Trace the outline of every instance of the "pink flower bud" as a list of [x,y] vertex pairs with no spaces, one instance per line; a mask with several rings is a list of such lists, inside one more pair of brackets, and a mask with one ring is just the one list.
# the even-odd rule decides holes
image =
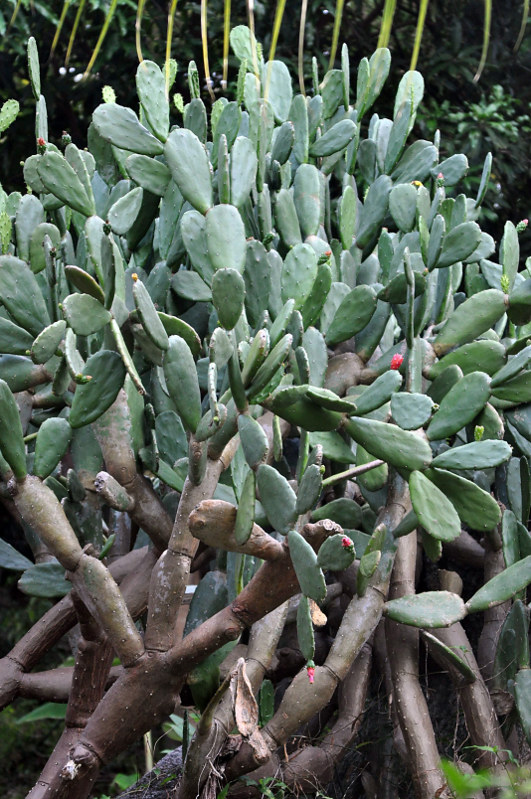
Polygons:
[[350,549],[353,547],[353,543],[351,539],[349,537],[345,536],[342,539],[342,547],[346,549]]
[[392,370],[398,370],[401,366],[404,360],[403,356],[397,353],[393,356],[393,357],[391,361],[390,368]]
[[314,684],[315,667],[313,666],[307,666],[307,671],[310,684]]
[[444,178],[444,176],[442,172],[439,172],[437,176],[438,181],[439,180],[443,180]]

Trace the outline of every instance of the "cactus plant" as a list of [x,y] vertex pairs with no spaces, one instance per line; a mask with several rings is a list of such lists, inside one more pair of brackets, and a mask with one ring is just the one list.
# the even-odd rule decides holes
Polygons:
[[[193,66],[189,72],[192,97],[181,118],[167,101],[162,69],[144,60],[136,74],[141,113],[111,102],[95,109],[86,151],[69,144],[64,153],[46,140],[26,162],[24,174],[33,193],[2,199],[12,222],[0,262],[0,497],[24,524],[35,565],[0,546],[0,566],[22,570],[21,590],[43,594],[42,565],[50,573],[49,597],[73,587],[0,662],[2,706],[21,695],[67,700],[67,727],[31,796],[87,796],[100,767],[172,713],[187,684],[204,715],[187,750],[177,797],[188,799],[259,767],[300,787],[314,748],[313,781],[325,783],[330,765],[344,755],[356,731],[370,672],[369,642],[378,624],[392,651],[389,691],[399,696],[399,720],[418,797],[429,799],[445,790],[435,744],[419,751],[416,741],[435,740],[427,712],[412,720],[400,698],[401,685],[416,693],[417,628],[450,628],[427,637],[451,674],[467,675],[461,693],[474,746],[505,749],[491,699],[471,650],[466,661],[448,655],[467,613],[486,612],[520,594],[531,580],[528,525],[531,442],[529,346],[530,266],[519,269],[516,228],[508,223],[497,265],[473,202],[450,191],[464,173],[465,157],[439,163],[438,140],[408,143],[423,83],[419,73],[407,73],[398,90],[394,119],[364,118],[388,77],[391,56],[385,48],[359,63],[355,98],[350,96],[345,48],[342,69],[328,71],[310,99],[293,93],[288,69],[277,60],[266,64],[250,31],[240,28],[231,37],[245,88],[236,102],[216,101],[208,125]],[[501,546],[505,561],[465,602],[455,588],[415,593],[416,535],[428,558],[484,559]],[[281,704],[259,727],[255,700],[285,628],[292,624],[287,602],[298,594],[298,649]],[[280,761],[275,751],[330,702],[338,685],[349,699],[319,743]],[[48,649],[78,621],[82,638],[70,670],[30,673]],[[514,677],[514,696],[521,723],[529,723],[528,658],[522,657]],[[45,119],[32,40],[29,60],[40,128],[44,135]],[[184,599],[191,569],[201,576],[183,633]],[[219,685],[233,644],[241,638],[245,656]],[[123,666],[111,688],[105,691],[113,651]],[[134,531],[141,527],[151,545],[134,549]],[[515,611],[504,631],[498,661],[503,660]],[[489,276],[478,292],[468,267]],[[317,627],[330,607],[328,638]],[[209,758],[213,765],[212,779],[197,765]],[[86,674],[93,681],[90,695],[83,693]],[[508,279],[491,287],[496,270]]]

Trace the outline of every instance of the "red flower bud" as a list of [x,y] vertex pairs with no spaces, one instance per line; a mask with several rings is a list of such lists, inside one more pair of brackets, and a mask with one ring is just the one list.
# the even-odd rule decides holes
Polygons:
[[342,547],[346,549],[350,549],[353,547],[353,543],[351,539],[349,537],[345,536],[342,539]]
[[37,142],[38,145],[41,146],[46,146],[46,142],[43,137],[38,137]]
[[307,671],[310,684],[313,684],[314,682],[315,667],[313,666],[307,666]]
[[396,353],[391,360],[390,369],[394,370],[398,370],[402,364],[404,359],[404,357],[400,354]]

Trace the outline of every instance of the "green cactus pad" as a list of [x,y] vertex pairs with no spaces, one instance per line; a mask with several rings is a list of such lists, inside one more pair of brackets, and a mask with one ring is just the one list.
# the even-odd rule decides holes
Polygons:
[[59,250],[61,243],[61,236],[59,230],[55,225],[44,222],[37,226],[31,235],[29,257],[31,268],[35,275],[45,269],[46,265],[46,253],[44,247],[44,240],[47,235],[50,239],[49,246]]
[[64,336],[66,328],[66,323],[63,319],[53,323],[44,329],[34,341],[31,348],[31,356],[33,361],[38,364],[45,364],[56,352],[58,347]]
[[211,291],[209,287],[196,272],[181,269],[172,277],[171,286],[175,293],[184,298],[196,302],[209,302],[212,298]]
[[136,187],[120,198],[109,208],[107,215],[107,219],[114,233],[118,235],[124,235],[130,230],[138,215],[142,204],[143,192],[142,188]]
[[511,456],[511,447],[504,441],[487,440],[483,441],[476,441],[462,446],[454,447],[439,455],[432,462],[433,467],[453,470],[484,469],[495,467],[508,460]]
[[254,470],[250,469],[247,473],[240,494],[234,529],[234,535],[235,539],[238,544],[245,544],[249,537],[253,527],[255,516],[255,504],[256,478]]
[[501,318],[506,310],[507,296],[498,289],[487,289],[476,294],[464,301],[449,317],[441,331],[436,337],[433,343],[433,347],[439,358],[455,347],[472,341],[491,327]]
[[507,684],[509,680],[514,680],[520,668],[529,668],[530,663],[529,658],[530,651],[528,634],[529,626],[529,616],[525,605],[521,600],[517,599],[507,615],[501,629],[498,639],[494,661],[493,676],[493,682],[496,688],[506,691],[508,687]]
[[412,505],[420,523],[430,535],[439,540],[450,541],[459,536],[461,531],[460,519],[454,507],[448,498],[423,474],[419,471],[415,471],[410,475],[409,483]]
[[285,334],[269,353],[264,361],[257,371],[253,379],[248,392],[251,399],[258,395],[268,384],[285,360],[291,348],[292,342],[292,338],[291,334]]
[[386,423],[370,419],[354,417],[346,421],[344,425],[345,429],[353,439],[375,455],[396,467],[410,470],[423,469],[431,463],[432,458],[431,449],[428,443],[411,432]]
[[463,377],[463,373],[460,367],[454,364],[454,365],[447,366],[428,388],[427,394],[434,402],[439,404],[443,398],[450,390]]
[[225,268],[231,268],[243,273],[246,256],[246,240],[244,224],[239,211],[234,205],[215,205],[207,214],[205,230],[209,256],[214,270]]
[[515,678],[514,691],[516,706],[521,724],[529,744],[531,740],[531,669],[527,668],[519,670]]
[[531,370],[527,370],[491,390],[493,398],[514,404],[519,404],[531,402]]
[[142,280],[137,279],[133,281],[132,293],[137,312],[145,332],[157,348],[164,350],[168,349],[168,335],[155,307],[148,291]]
[[531,279],[528,278],[522,282],[510,293],[507,313],[511,322],[516,325],[525,325],[531,321]]
[[262,322],[264,312],[268,310],[272,281],[271,267],[267,251],[262,242],[252,239],[247,241],[246,261],[244,273],[245,287],[245,306],[247,318],[252,327],[258,326]]
[[468,612],[483,611],[509,599],[522,590],[531,582],[531,556],[527,556],[507,568],[502,572],[494,576],[471,597],[466,604]]
[[230,181],[231,203],[238,208],[242,207],[247,199],[256,181],[257,163],[257,159],[256,152],[252,143],[248,137],[238,136],[235,141],[230,154]]
[[525,347],[517,354],[512,357],[510,357],[506,364],[499,369],[492,377],[491,386],[493,389],[516,376],[519,372],[528,367],[528,366],[531,361],[531,345]]
[[266,329],[261,329],[256,334],[252,340],[242,368],[242,379],[246,388],[262,364],[267,356],[269,349],[270,340],[269,333]]
[[124,382],[126,374],[126,369],[119,354],[108,350],[101,350],[88,358],[83,372],[83,376],[89,376],[91,380],[76,387],[69,418],[70,425],[75,429],[91,423],[101,416],[113,403]]
[[384,607],[384,614],[394,621],[422,628],[438,628],[447,627],[463,619],[467,614],[467,607],[459,595],[446,591],[430,591],[425,593],[404,596],[387,602]]
[[245,296],[245,283],[241,274],[238,270],[231,268],[223,268],[216,271],[212,280],[212,300],[218,314],[218,318],[221,325],[227,330],[232,330],[237,323],[243,311]]
[[327,331],[325,336],[327,344],[332,346],[346,340],[362,330],[369,322],[376,308],[376,293],[371,286],[361,285],[355,288],[346,295],[341,302]]
[[[202,143],[192,131],[183,128],[172,130],[164,147],[164,153],[173,177],[183,196],[198,211],[204,215],[212,206],[213,202],[211,171],[207,153]],[[231,265],[225,263],[224,266]]]
[[339,398],[335,392],[328,389],[314,386],[308,386],[306,392],[307,397],[317,404],[326,409],[335,411],[351,413],[356,410],[355,404],[347,398]]
[[304,238],[310,235],[316,235],[319,229],[321,214],[320,198],[321,194],[321,180],[319,170],[312,164],[301,164],[295,174],[293,185],[293,197],[301,231]]
[[51,474],[65,453],[70,443],[72,437],[73,431],[71,426],[67,420],[60,417],[46,419],[39,429],[36,440],[33,473],[43,480]]
[[308,597],[303,594],[300,597],[297,613],[297,638],[299,643],[299,647],[303,656],[306,661],[313,661],[315,650],[315,642],[309,602]]
[[317,603],[321,602],[326,596],[326,586],[323,573],[317,562],[317,557],[313,549],[310,545],[299,533],[294,530],[290,530],[288,534],[288,540],[290,555],[301,590],[305,596],[312,598]]
[[20,259],[10,255],[0,256],[0,299],[2,303],[16,322],[35,337],[51,322],[42,293],[36,279],[28,265]]
[[167,388],[186,429],[194,433],[199,423],[201,416],[201,397],[196,367],[191,350],[184,338],[178,335],[171,335],[169,339],[169,345],[164,355],[163,365]]
[[112,318],[110,312],[102,306],[100,302],[93,297],[87,294],[72,294],[63,299],[63,310],[66,320],[70,326],[77,335],[87,336],[100,330],[108,324]]
[[141,105],[149,125],[155,136],[162,142],[166,140],[169,128],[169,104],[166,93],[165,76],[156,63],[148,60],[142,60],[137,69],[136,76],[136,86]]
[[342,571],[350,566],[353,562],[356,556],[354,546],[351,541],[348,545],[349,537],[341,534],[337,534],[327,538],[320,547],[317,558],[317,561],[322,570]]
[[394,420],[398,426],[405,430],[413,430],[423,426],[427,422],[431,415],[433,410],[433,402],[430,397],[424,394],[396,392],[391,395],[391,412]]
[[171,177],[170,171],[165,164],[155,159],[145,155],[137,154],[132,154],[125,160],[125,168],[129,177],[143,189],[156,195],[162,197],[165,193]]
[[[405,273],[400,273],[391,279],[389,283],[377,293],[378,299],[395,304],[402,304],[407,302],[408,294],[408,283]],[[415,288],[415,298],[424,293],[426,286],[426,279],[422,273],[413,272]]]
[[408,232],[412,230],[415,224],[417,207],[417,190],[415,186],[411,184],[402,183],[394,186],[389,195],[389,210],[399,230],[403,232]]
[[0,317],[0,351],[3,353],[17,355],[25,355],[27,351],[31,349],[34,340],[32,335],[22,328],[7,319]]
[[[361,474],[356,478],[358,483],[367,491],[378,491],[383,488],[387,482],[388,476],[388,465],[385,463],[377,467],[370,470],[363,474]],[[361,466],[376,459],[374,456],[358,443],[356,450],[356,465]]]
[[331,155],[345,149],[356,134],[357,126],[351,119],[345,118],[334,124],[318,139],[311,145],[309,153],[313,157],[323,157]]
[[360,396],[356,398],[356,416],[364,415],[369,413],[380,407],[385,403],[389,401],[395,392],[399,390],[404,379],[398,370],[388,370],[378,377]]
[[297,212],[292,192],[287,189],[283,188],[277,192],[274,210],[275,220],[275,224],[284,244],[288,247],[292,247],[302,243],[302,239]]
[[316,464],[312,464],[305,469],[299,484],[297,495],[296,510],[298,515],[306,513],[314,507],[318,500],[322,490],[322,476],[320,467]]
[[23,480],[27,475],[26,462],[26,454],[21,421],[18,408],[12,393],[5,381],[0,379],[0,453],[11,468],[17,480]]
[[441,469],[431,469],[425,474],[451,501],[461,520],[473,530],[486,531],[494,529],[501,519],[501,512],[498,504],[493,497],[470,480]]
[[164,148],[160,141],[147,130],[139,121],[137,116],[132,109],[113,103],[105,103],[97,107],[93,114],[93,124],[98,133],[104,140],[109,142],[116,147],[132,152],[150,156],[162,155]]
[[371,184],[359,216],[359,223],[356,238],[356,244],[358,248],[363,249],[379,234],[384,219],[387,213],[389,195],[392,185],[391,179],[385,175],[381,175]]
[[85,187],[72,167],[61,153],[48,150],[42,157],[38,167],[38,174],[47,191],[54,195],[65,205],[87,217],[94,214],[95,210],[93,197],[88,195]]
[[427,435],[432,440],[444,439],[453,435],[464,426],[472,421],[484,407],[490,395],[490,377],[484,372],[472,372],[459,380],[441,400],[439,409],[434,415],[427,429]]
[[267,436],[261,424],[250,416],[241,414],[238,418],[238,430],[245,458],[250,468],[254,470],[258,468],[262,462],[266,459],[269,449]]
[[429,369],[429,379],[434,380],[450,365],[457,364],[465,375],[473,371],[480,371],[492,375],[502,369],[506,360],[505,348],[499,342],[485,339],[465,344],[445,356]]
[[103,291],[92,275],[75,265],[67,265],[65,268],[65,275],[70,283],[81,292],[96,298],[103,306],[105,297]]
[[339,498],[318,508],[312,512],[312,521],[319,521],[325,519],[330,519],[339,524],[346,529],[352,529],[360,527],[362,520],[361,507],[353,500],[346,498]]
[[257,473],[257,485],[262,505],[269,521],[275,530],[283,534],[287,534],[297,517],[296,506],[296,495],[286,479],[274,468],[266,464],[260,464]]
[[189,210],[184,213],[181,220],[181,232],[183,241],[194,268],[205,282],[210,284],[214,272],[214,268],[209,257],[208,250],[208,244],[206,234],[206,218],[196,210]]
[[443,268],[464,260],[476,249],[481,239],[481,230],[476,222],[463,222],[450,230],[444,237],[441,250],[438,258],[435,264],[435,268]]

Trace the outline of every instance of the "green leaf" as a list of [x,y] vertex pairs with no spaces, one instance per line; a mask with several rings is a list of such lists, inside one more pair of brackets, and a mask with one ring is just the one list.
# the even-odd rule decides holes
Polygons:
[[18,725],[46,719],[64,720],[66,715],[67,705],[62,703],[46,702],[41,705],[30,712],[17,719],[16,722]]
[[420,523],[430,535],[439,540],[450,541],[458,537],[461,531],[461,526],[458,514],[449,499],[420,471],[414,471],[410,476],[409,483],[412,505]]
[[432,591],[418,594],[404,596],[387,602],[384,607],[384,614],[394,621],[422,628],[436,628],[447,627],[464,618],[467,614],[467,607],[459,595],[446,591]]

